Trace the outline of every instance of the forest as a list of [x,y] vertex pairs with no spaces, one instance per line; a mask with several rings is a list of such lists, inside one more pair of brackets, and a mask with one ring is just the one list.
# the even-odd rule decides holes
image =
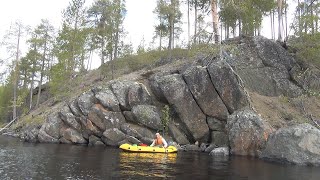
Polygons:
[[[265,36],[261,33],[262,21],[269,18],[271,38],[290,46],[292,52],[294,52],[297,58],[320,67],[320,37],[319,28],[320,2],[316,0],[158,0],[153,10],[153,14],[157,17],[155,21],[153,43],[156,47],[146,47],[142,42],[135,51],[133,45],[125,41],[127,32],[123,23],[127,15],[126,0],[96,0],[89,6],[85,5],[85,0],[70,0],[69,4],[61,14],[63,21],[60,29],[56,29],[48,20],[44,19],[33,29],[21,22],[17,21],[1,40],[0,45],[6,49],[5,55],[6,59],[0,59],[2,69],[0,81],[0,125],[36,109],[41,106],[40,99],[42,92],[43,86],[48,87],[50,94],[62,98],[72,91],[72,83],[77,77],[91,70],[92,56],[97,55],[102,66],[99,68],[100,78],[114,79],[121,65],[130,65],[132,71],[137,69],[134,59],[143,59],[136,63],[143,64],[167,54],[186,53],[191,56],[193,51],[197,51],[212,45],[218,45],[227,39],[244,36]],[[293,16],[287,12],[289,8],[294,9],[293,19],[289,23],[288,16]],[[187,42],[178,41],[183,32],[187,34]],[[21,47],[23,43],[27,43],[27,53],[21,54]],[[187,29],[182,28],[182,17],[187,19]],[[26,38],[26,42],[21,41]]]

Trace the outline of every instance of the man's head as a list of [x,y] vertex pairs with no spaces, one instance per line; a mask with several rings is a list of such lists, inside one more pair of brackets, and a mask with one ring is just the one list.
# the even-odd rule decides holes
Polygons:
[[154,134],[157,136],[155,137],[160,137],[160,134],[158,133]]

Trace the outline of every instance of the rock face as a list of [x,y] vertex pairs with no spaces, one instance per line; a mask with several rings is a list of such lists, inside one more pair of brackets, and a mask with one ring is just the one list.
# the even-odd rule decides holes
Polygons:
[[320,166],[320,130],[314,127],[309,124],[300,124],[292,127],[282,128],[275,132],[271,134],[264,150],[261,156],[262,158],[267,159],[272,161],[276,161],[292,163],[302,165],[311,165]]
[[206,137],[209,133],[209,129],[206,123],[206,116],[204,115],[194,99],[186,84],[182,78],[182,76],[178,74],[173,74],[175,75],[170,75],[164,76],[160,78],[158,83],[164,95],[169,103],[172,104],[175,110],[179,116],[188,132],[191,134],[194,141],[200,140]]
[[201,109],[204,113],[205,115],[213,117],[220,119],[226,119],[228,115],[228,110],[219,96],[215,88],[212,83],[209,75],[206,68],[205,67],[197,66],[192,66],[186,70],[183,74],[183,78],[184,78],[194,98]]
[[269,134],[273,131],[271,126],[266,122],[259,116],[254,112],[250,110],[244,110],[236,112],[230,116],[227,121],[227,127],[230,144],[230,148],[231,154],[238,155],[243,155],[256,156],[260,155],[262,150],[263,150],[268,139]]
[[[272,41],[259,37],[248,37],[235,43],[235,51],[223,50],[219,57],[209,58],[202,58],[192,63],[188,62],[163,69],[153,69],[150,76],[135,76],[136,80],[123,80],[117,79],[95,87],[73,99],[57,105],[46,118],[46,122],[36,127],[24,128],[29,132],[22,132],[21,137],[28,141],[35,142],[41,142],[98,145],[118,146],[123,143],[141,143],[150,144],[153,140],[155,133],[167,130],[165,136],[169,143],[177,143],[189,150],[204,151],[211,152],[213,148],[230,147],[230,154],[240,155],[259,156],[266,146],[263,157],[272,159],[283,158],[287,161],[303,164],[317,164],[318,159],[315,158],[315,162],[306,159],[315,157],[319,151],[318,140],[320,136],[314,129],[307,127],[308,131],[305,134],[303,130],[291,130],[295,135],[283,132],[279,134],[275,133],[265,146],[269,135],[274,130],[256,112],[248,110],[249,100],[246,91],[253,91],[259,94],[269,96],[277,96],[281,95],[293,97],[299,96],[303,90],[314,89],[319,89],[320,75],[319,70],[302,67],[279,45]],[[288,141],[292,146],[286,150],[293,149],[292,153],[298,152],[299,158],[294,158],[295,153],[287,157],[273,149],[280,146],[283,141]],[[163,108],[166,104],[169,108],[169,124],[165,125]],[[212,153],[227,155],[229,150],[221,148]]]
[[209,74],[210,72],[211,79],[214,84],[214,86],[230,113],[233,113],[235,110],[240,109],[248,105],[248,101],[244,91],[243,89],[244,88],[239,85],[239,81],[236,75],[232,69],[228,64],[224,63],[220,62],[222,63],[212,63],[208,68]]
[[243,81],[246,87],[253,91],[257,92],[262,95],[271,96],[276,96],[283,95],[291,97],[295,97],[302,94],[301,88],[296,85],[294,81],[291,81],[292,77],[290,77],[290,71],[293,67],[297,65],[295,59],[282,47],[278,44],[273,41],[260,37],[248,37],[241,40],[241,43],[237,47],[237,53],[225,52],[224,56],[232,67],[236,67],[234,68]]

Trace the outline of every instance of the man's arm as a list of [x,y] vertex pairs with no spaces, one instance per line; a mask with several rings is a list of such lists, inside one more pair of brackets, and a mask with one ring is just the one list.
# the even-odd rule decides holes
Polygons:
[[168,145],[165,139],[163,137],[162,139],[165,149]]
[[152,144],[149,146],[152,147],[155,145],[155,140],[153,140]]

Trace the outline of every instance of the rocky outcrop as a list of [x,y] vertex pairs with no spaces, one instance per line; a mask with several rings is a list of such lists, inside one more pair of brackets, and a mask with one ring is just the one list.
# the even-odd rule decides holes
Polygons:
[[271,96],[276,96],[283,95],[291,97],[296,97],[302,94],[302,90],[292,79],[289,72],[297,64],[295,59],[281,46],[273,41],[266,39],[262,37],[248,37],[242,39],[237,47],[236,53],[229,51],[225,51],[223,55],[226,60],[234,69],[244,82],[245,87],[262,95]]
[[189,89],[197,103],[205,115],[213,117],[220,119],[226,119],[228,115],[228,111],[226,107],[221,99],[212,83],[209,75],[206,68],[205,67],[197,66],[192,66],[185,71],[184,70],[183,77],[187,84]]
[[311,165],[320,166],[320,130],[314,127],[309,124],[302,124],[294,126],[280,129],[274,133],[270,134],[269,139],[263,152],[261,156],[264,160],[265,159],[273,161],[277,161],[302,165]]
[[231,114],[235,111],[242,108],[247,106],[248,104],[248,100],[244,91],[243,87],[240,86],[240,83],[238,78],[231,67],[227,63],[219,62],[217,63],[212,63],[208,68],[208,70],[210,74],[211,79],[216,89],[222,100]]
[[251,110],[245,110],[236,112],[228,117],[227,124],[227,129],[229,138],[231,154],[239,155],[259,156],[264,148],[266,143],[268,139],[269,134],[273,131],[272,127],[259,116]]
[[161,77],[158,82],[162,91],[168,102],[172,105],[183,123],[188,132],[192,135],[193,141],[201,140],[207,137],[209,133],[209,129],[206,123],[206,117],[201,110],[193,97],[181,75],[179,74],[172,74],[174,75],[169,75]]
[[[216,57],[199,59],[197,62],[174,66],[164,70],[160,69],[150,71],[148,76],[141,75],[135,80],[122,80],[118,79],[103,83],[76,97],[69,101],[64,102],[47,116],[44,124],[29,128],[28,132],[22,132],[21,137],[28,141],[35,142],[65,143],[74,144],[86,144],[92,146],[100,145],[117,146],[123,143],[139,144],[140,143],[151,144],[156,132],[166,133],[165,137],[169,143],[181,145],[183,149],[187,150],[211,152],[214,148],[225,147],[230,147],[230,154],[239,155],[260,156],[263,150],[263,158],[276,159],[283,156],[285,161],[296,162],[300,164],[317,163],[304,160],[314,156],[310,152],[318,152],[319,146],[312,146],[319,135],[309,128],[308,133],[303,133],[299,138],[288,133],[282,136],[276,133],[268,138],[273,131],[270,125],[253,110],[248,110],[251,106],[248,91],[253,91],[264,96],[277,96],[281,95],[295,97],[311,88],[319,88],[319,73],[316,69],[308,70],[300,65],[280,46],[274,42],[260,37],[248,37],[241,40],[234,45],[234,50],[222,50],[220,56]],[[283,142],[282,137],[292,139],[290,148],[302,155],[301,159],[286,157],[272,149],[272,145]],[[216,149],[211,153],[225,155],[229,154],[229,148]],[[165,124],[163,107],[169,107],[169,125]],[[303,146],[308,149],[301,150]]]

